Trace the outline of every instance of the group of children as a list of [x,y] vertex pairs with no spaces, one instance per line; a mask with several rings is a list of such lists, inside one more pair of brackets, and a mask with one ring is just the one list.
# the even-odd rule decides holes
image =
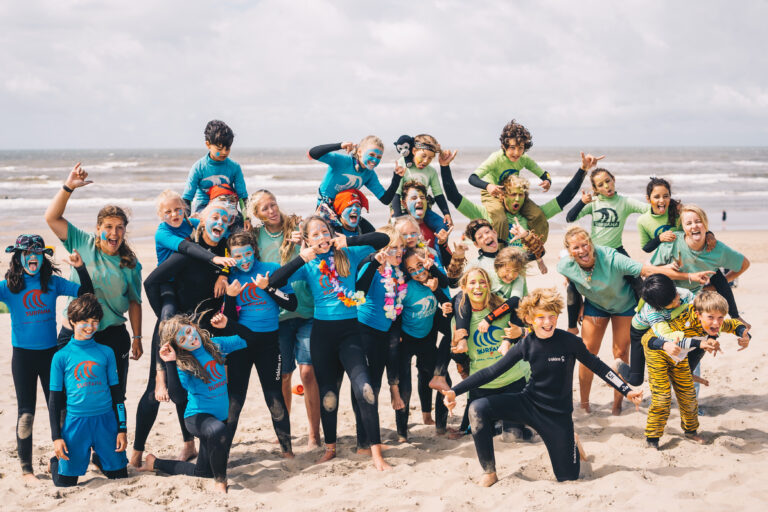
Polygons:
[[[742,348],[749,346],[749,325],[741,319],[729,283],[749,267],[747,258],[716,240],[701,209],[674,201],[668,181],[652,177],[643,204],[617,194],[615,175],[597,164],[603,158],[581,153],[581,166],[555,198],[539,206],[529,198],[530,184],[519,172],[528,168],[547,192],[553,179],[526,154],[533,141],[528,130],[514,119],[501,130],[500,147],[470,177],[469,184],[482,189],[480,205],[460,194],[449,167],[458,152],[443,149],[433,135],[402,136],[395,144],[400,157],[386,189],[375,172],[385,148],[378,136],[310,148],[309,157],[327,165],[314,211],[302,217],[280,211],[276,197],[265,189],[248,196],[241,167],[229,158],[234,134],[223,121],[210,121],[204,133],[208,153],[193,166],[183,193],[166,190],[157,198],[156,267],[143,282],[146,296],[157,318],[151,337],[149,382],[137,408],[131,464],[139,470],[213,478],[217,490],[226,491],[228,458],[247,393],[251,367],[255,366],[282,456],[293,457],[290,416],[292,371],[299,367],[307,412],[310,448],[326,445],[320,462],[336,457],[339,392],[345,372],[351,384],[358,452],[370,454],[376,469],[387,469],[380,432],[379,393],[385,369],[399,442],[407,441],[414,357],[423,422],[435,425],[436,435],[473,435],[486,487],[497,481],[492,439],[497,429],[506,440],[530,441],[537,432],[547,448],[557,480],[579,478],[579,443],[573,427],[572,376],[578,359],[581,407],[587,411],[593,372],[615,388],[614,413],[619,414],[624,396],[639,405],[646,365],[652,394],[646,429],[647,445],[657,448],[670,411],[670,385],[677,394],[685,437],[701,443],[694,376],[702,354],[720,350],[719,333],[735,333]],[[87,172],[77,163],[46,211],[46,222],[71,254],[72,277],[63,279],[40,235],[22,235],[6,250],[12,258],[0,291],[12,314],[13,375],[18,401],[17,442],[23,475],[33,480],[32,435],[38,377],[48,402],[54,451],[49,468],[56,486],[74,486],[91,461],[109,478],[127,477],[125,396],[129,357],[141,358],[141,265],[125,239],[128,217],[119,206],[106,206],[98,213],[95,233],[86,233],[63,218],[67,201],[76,189],[90,184]],[[575,225],[565,233],[566,254],[557,269],[568,281],[568,333],[555,327],[565,304],[556,289],[527,290],[526,267],[534,260],[547,273],[542,257],[551,219],[575,199],[587,174],[593,187],[566,214],[569,222],[591,214],[591,233]],[[181,433],[179,459],[168,461],[143,452],[161,402],[175,402]],[[631,260],[622,243],[622,230],[630,214],[638,212],[643,252],[653,252],[650,265]],[[376,230],[362,215],[370,206],[363,187],[391,209],[392,221]],[[596,355],[609,321],[613,329],[615,368],[607,366]],[[460,430],[449,430],[446,416],[462,392],[470,393]],[[460,242],[448,242],[454,221],[448,203],[469,219]],[[73,296],[57,336],[55,298],[60,295]],[[452,359],[463,380],[453,385],[447,371]],[[478,256],[470,259],[466,242],[474,244]]]

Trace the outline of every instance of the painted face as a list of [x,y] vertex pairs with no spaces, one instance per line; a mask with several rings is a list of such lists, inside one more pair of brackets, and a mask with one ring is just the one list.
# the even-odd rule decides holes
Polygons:
[[28,274],[32,276],[36,275],[39,273],[42,266],[42,260],[44,256],[41,254],[35,254],[28,251],[23,251],[20,257],[21,264],[24,271]]
[[341,219],[346,228],[347,227],[352,229],[356,228],[360,220],[361,208],[360,204],[352,204],[343,210],[341,214]]
[[419,148],[413,151],[413,160],[416,167],[420,169],[424,169],[428,165],[429,165],[435,156],[435,152],[428,150]]
[[593,182],[593,187],[596,192],[601,195],[605,197],[610,197],[614,196],[615,192],[615,182],[613,178],[607,173],[601,172],[594,177]]
[[114,255],[118,253],[119,248],[122,244],[124,240],[126,228],[122,219],[118,217],[105,217],[97,228],[97,233],[100,242],[99,246],[102,251],[109,255]]
[[526,199],[526,194],[524,189],[519,188],[511,191],[506,194],[504,201],[504,205],[507,211],[513,214],[517,214],[524,203]]
[[508,141],[508,144],[504,151],[508,159],[515,162],[523,155],[525,151],[525,147],[523,142],[515,140],[516,141]]
[[172,227],[177,228],[181,225],[184,219],[184,210],[183,205],[179,200],[174,199],[164,201],[159,205],[158,212],[161,219],[166,223]]
[[671,195],[669,189],[662,185],[657,185],[651,190],[651,195],[646,197],[651,206],[653,213],[657,215],[662,215],[667,212],[670,203]]
[[257,216],[267,227],[278,227],[281,223],[281,215],[276,201],[272,196],[266,195],[259,202],[256,209]]
[[178,346],[183,349],[189,351],[194,351],[202,346],[202,340],[198,331],[192,326],[188,325],[186,326],[182,326],[177,333],[175,338]]
[[536,336],[540,339],[547,339],[553,336],[557,323],[558,315],[553,312],[543,309],[535,308],[526,320],[532,326]]
[[406,222],[397,227],[402,237],[404,238],[406,247],[412,248],[418,245],[419,239],[421,235],[420,229],[412,222]]
[[95,318],[91,318],[74,323],[73,327],[74,335],[75,339],[83,341],[91,339],[97,330],[100,324],[99,320]]
[[414,255],[413,255],[406,259],[406,270],[414,280],[418,282],[423,283],[429,278],[429,273],[424,267],[421,259]]
[[715,336],[719,334],[722,325],[724,321],[725,315],[717,311],[697,311],[697,314],[704,330],[710,335]]
[[317,254],[325,254],[330,250],[332,237],[331,234],[326,225],[322,222],[315,220],[310,223],[307,230],[307,239],[308,245],[314,248]]
[[404,245],[401,243],[396,243],[398,244],[388,246],[385,250],[386,258],[388,263],[393,266],[398,266],[402,261],[402,257],[404,250]]
[[231,255],[237,262],[237,268],[244,272],[250,271],[253,266],[255,259],[255,251],[251,245],[244,246],[236,246],[231,248]]
[[700,216],[694,212],[684,211],[681,217],[683,229],[687,239],[691,240],[695,245],[704,243],[706,235],[706,227]]
[[498,236],[495,230],[486,226],[484,226],[476,231],[474,243],[480,249],[486,252],[493,253],[498,252]]
[[425,194],[418,189],[412,188],[408,190],[406,197],[406,205],[409,212],[412,216],[419,220],[424,218],[426,211],[426,205],[427,203]]
[[502,281],[507,284],[511,283],[516,280],[519,274],[517,269],[513,263],[507,263],[497,270],[497,274]]
[[206,141],[206,146],[209,151],[210,158],[216,161],[223,161],[227,159],[230,153],[231,148],[225,147],[221,145],[217,145]]
[[580,267],[587,268],[593,267],[595,262],[594,254],[594,250],[590,240],[585,236],[580,234],[572,237],[568,240],[568,250],[569,254],[577,263]]
[[229,225],[230,215],[228,211],[222,208],[216,208],[209,211],[207,218],[205,218],[205,231],[212,242],[217,243],[227,235]]
[[383,153],[382,149],[376,146],[369,146],[361,151],[359,157],[360,164],[366,169],[373,170],[380,163]]
[[471,272],[468,276],[464,292],[467,296],[474,307],[484,307],[487,301],[489,292],[489,285],[482,272]]

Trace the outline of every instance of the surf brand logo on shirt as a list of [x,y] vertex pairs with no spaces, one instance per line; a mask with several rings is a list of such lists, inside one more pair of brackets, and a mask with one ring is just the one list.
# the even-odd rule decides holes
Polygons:
[[208,189],[214,186],[219,186],[223,184],[229,184],[230,182],[228,177],[224,175],[214,175],[202,179],[201,181],[204,182],[209,181],[211,184],[207,186],[202,187]]
[[503,171],[500,176],[498,180],[498,184],[503,183],[505,179],[509,176],[514,175],[518,175],[519,171],[515,169],[510,168]]
[[328,276],[321,275],[318,280],[319,285],[324,291],[322,292],[326,295],[333,293],[333,287]]
[[239,297],[244,306],[247,305],[259,305],[266,304],[266,300],[259,296],[258,291],[258,287],[254,283],[250,283],[245,285],[241,291]]
[[363,181],[362,177],[350,174],[341,174],[348,179],[345,183],[334,186],[337,192],[349,189],[358,189],[362,186]]
[[653,238],[654,236],[654,238],[658,236],[662,233],[667,231],[673,228],[673,226],[668,224],[664,224],[666,225],[659,226],[654,232]]
[[547,360],[548,362],[552,362],[565,363],[566,359],[565,356],[557,356],[553,357],[549,357]]
[[473,341],[476,347],[476,353],[481,354],[496,351],[501,342],[501,336],[503,333],[503,329],[497,326],[491,325],[486,333],[482,333],[476,330],[473,336]]
[[217,367],[217,362],[214,360],[212,360],[207,362],[204,366],[204,368],[211,378],[215,380],[219,380],[223,378],[223,376]]
[[418,306],[419,308],[414,314],[415,317],[420,318],[425,318],[431,315],[435,312],[437,304],[437,300],[432,296],[427,296],[414,303],[414,306]]
[[604,207],[593,211],[593,222],[595,226],[611,228],[619,226],[619,218],[615,209],[608,207]]
[[42,296],[43,292],[39,289],[34,289],[27,292],[23,297],[23,305],[27,311],[25,312],[26,316],[33,316],[50,313],[50,310],[43,301]]
[[99,366],[98,362],[87,360],[81,362],[77,364],[74,370],[74,376],[77,381],[91,380],[97,377],[94,375],[93,366]]

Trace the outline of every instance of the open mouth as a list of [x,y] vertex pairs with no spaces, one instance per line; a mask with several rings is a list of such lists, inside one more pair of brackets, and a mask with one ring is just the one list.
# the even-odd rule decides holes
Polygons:
[[220,238],[223,234],[224,231],[223,228],[219,227],[212,227],[211,230],[212,235],[217,238]]
[[480,299],[485,295],[485,290],[476,290],[472,292],[473,297]]
[[113,237],[111,238],[107,238],[106,241],[107,245],[114,250],[117,250],[120,241],[119,238]]
[[583,253],[585,254],[577,255],[576,257],[579,262],[587,264],[591,263],[591,259],[589,253]]
[[28,263],[29,270],[32,272],[36,272],[38,268],[39,264],[37,260],[35,259],[31,260],[29,260]]
[[550,325],[548,326],[542,326],[541,325],[540,330],[546,333],[550,333],[554,331],[555,326],[554,325]]
[[353,213],[351,213],[348,218],[349,218],[349,223],[354,225],[355,224],[357,223],[359,218],[357,214]]
[[323,252],[327,252],[330,248],[330,242],[328,241],[324,241],[317,245],[317,249]]
[[656,205],[656,209],[658,214],[662,214],[665,213],[666,209],[666,204],[662,203]]
[[703,234],[701,229],[699,228],[695,228],[690,231],[690,237],[695,240],[699,240],[702,238]]
[[240,266],[241,270],[246,271],[247,271],[251,268],[252,264],[253,263],[247,262],[243,262],[245,263],[241,263]]

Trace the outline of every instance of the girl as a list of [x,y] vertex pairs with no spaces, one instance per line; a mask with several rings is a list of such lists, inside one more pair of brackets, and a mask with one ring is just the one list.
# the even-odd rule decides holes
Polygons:
[[52,359],[57,349],[56,334],[55,305],[57,296],[79,296],[93,291],[91,280],[80,255],[74,249],[68,261],[73,266],[79,277],[79,283],[65,280],[58,275],[60,271],[52,261],[53,250],[45,247],[44,241],[38,234],[19,235],[14,245],[6,247],[6,253],[12,253],[10,264],[5,274],[5,280],[0,282],[0,300],[8,305],[11,316],[12,372],[18,407],[16,434],[17,449],[23,477],[27,480],[36,480],[32,467],[33,429],[37,394],[36,387],[38,378],[48,403]]
[[[292,393],[291,389],[292,375],[298,363],[299,373],[304,390],[304,400],[309,421],[308,444],[309,448],[316,448],[320,446],[320,406],[319,391],[311,358],[309,342],[312,326],[314,305],[311,291],[305,282],[293,282],[292,287],[298,303],[295,311],[280,310],[279,319],[279,338],[281,361],[282,394],[289,414],[290,414]],[[275,195],[266,190],[259,190],[250,197],[248,203],[248,214],[253,226],[252,232],[257,242],[260,261],[285,264],[299,254],[301,241],[301,234],[299,230],[300,216],[285,214],[280,210]]]
[[340,383],[345,371],[349,377],[353,391],[360,407],[360,413],[368,439],[371,443],[372,456],[375,467],[381,471],[391,467],[382,459],[378,412],[357,323],[357,307],[366,300],[361,292],[352,292],[356,280],[353,271],[365,256],[387,245],[389,237],[382,233],[371,233],[357,237],[333,236],[330,224],[322,217],[312,216],[303,224],[302,237],[307,246],[299,255],[273,274],[272,286],[283,286],[293,274],[295,281],[306,281],[314,297],[314,319],[310,339],[311,356],[319,385],[322,406],[321,417],[326,445],[325,453],[319,462],[324,462],[336,457],[336,429]]
[[228,242],[229,251],[237,264],[230,274],[225,305],[225,312],[229,318],[238,319],[241,326],[252,332],[247,339],[247,350],[239,352],[237,358],[228,359],[227,364],[229,379],[229,405],[228,429],[233,439],[241,411],[246,399],[252,366],[256,367],[265,400],[271,415],[274,428],[285,459],[293,457],[290,432],[290,420],[282,393],[281,380],[281,361],[278,337],[278,319],[280,307],[293,312],[298,303],[289,285],[278,290],[269,284],[269,274],[279,268],[279,264],[258,261],[258,248],[252,234],[241,231],[229,237]]
[[671,198],[671,186],[665,179],[652,177],[646,187],[646,199],[651,208],[637,218],[637,226],[640,237],[640,243],[644,252],[648,253],[652,252],[663,242],[671,242],[676,238],[672,230],[680,230],[680,219],[679,210],[681,206],[680,202]]
[[642,399],[642,391],[633,391],[607,366],[596,356],[590,353],[578,337],[556,328],[557,318],[562,310],[562,299],[554,289],[537,289],[521,300],[517,313],[533,328],[533,332],[517,343],[496,363],[477,372],[444,393],[447,407],[451,410],[455,407],[457,395],[493,381],[523,362],[530,365],[530,382],[521,392],[497,394],[472,401],[469,407],[472,420],[472,432],[478,457],[484,473],[479,485],[487,487],[498,481],[493,450],[493,426],[496,420],[518,421],[530,426],[539,433],[548,451],[556,479],[561,481],[578,479],[580,466],[575,439],[572,416],[572,378],[576,359],[638,406]]
[[[205,478],[213,478],[215,491],[227,493],[227,479],[226,474],[230,443],[226,425],[229,405],[227,394],[227,372],[223,358],[229,353],[245,348],[246,344],[241,335],[249,336],[236,322],[230,322],[230,328],[238,335],[222,337],[214,337],[190,316],[176,315],[162,323],[159,356],[165,362],[170,396],[174,402],[186,404],[184,418],[188,431],[200,439],[200,449],[196,464],[184,461],[160,459],[149,453],[139,471],[161,471],[170,475],[181,474]],[[218,313],[211,318],[210,324],[217,329],[224,329],[228,322],[224,314]]]
[[[141,266],[125,239],[128,217],[122,208],[112,205],[105,206],[97,213],[96,234],[89,234],[68,222],[63,216],[68,201],[74,190],[92,183],[79,162],[69,174],[62,188],[53,199],[45,214],[45,220],[53,232],[62,242],[67,252],[77,250],[89,271],[93,282],[94,293],[104,309],[104,316],[94,337],[95,341],[110,347],[115,354],[121,390],[125,395],[128,367],[128,353],[136,361],[143,353],[141,329]],[[64,318],[58,340],[60,345],[65,345],[72,335],[71,324]],[[132,339],[125,326],[127,311],[133,334]],[[69,279],[78,283],[78,277],[74,272]]]

